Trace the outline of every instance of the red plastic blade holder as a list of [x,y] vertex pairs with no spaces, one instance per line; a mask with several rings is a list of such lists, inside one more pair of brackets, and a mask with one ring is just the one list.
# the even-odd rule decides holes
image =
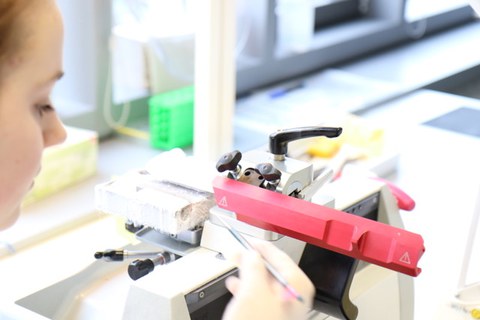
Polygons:
[[423,239],[420,235],[386,224],[292,197],[224,177],[218,176],[212,181],[217,205],[222,208],[236,213],[237,219],[257,227],[295,238],[320,247],[412,276],[416,276],[422,271],[417,265],[425,249]]

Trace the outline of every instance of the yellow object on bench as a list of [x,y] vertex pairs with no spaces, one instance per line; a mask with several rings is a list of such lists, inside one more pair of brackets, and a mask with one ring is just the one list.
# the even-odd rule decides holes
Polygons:
[[98,137],[97,133],[93,131],[66,126],[67,138],[64,143],[45,149],[42,159],[42,170],[35,180],[35,184],[32,190],[28,193],[23,202],[24,207],[81,181],[95,174],[97,169],[98,147]]
[[344,129],[339,137],[333,139],[322,137],[315,138],[311,140],[307,150],[308,154],[315,157],[330,158],[334,156],[339,150],[342,145],[345,144],[361,149],[364,156],[369,157],[374,157],[382,154],[384,143],[384,129],[377,126],[362,118],[352,115],[348,115],[341,122],[336,124]]

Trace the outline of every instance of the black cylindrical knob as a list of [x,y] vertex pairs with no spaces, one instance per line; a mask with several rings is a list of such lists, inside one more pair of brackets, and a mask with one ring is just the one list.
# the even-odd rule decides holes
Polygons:
[[231,152],[230,152],[223,155],[218,161],[216,165],[217,171],[219,172],[223,172],[227,170],[231,171],[236,169],[242,157],[242,155],[240,151],[236,150]]
[[150,259],[147,259],[143,260],[137,259],[130,263],[128,267],[128,273],[130,277],[132,280],[136,280],[146,275],[152,271],[154,270],[155,266],[154,262]]
[[155,266],[165,264],[173,261],[177,258],[173,253],[165,251],[166,252],[159,253],[150,259],[140,260],[139,259],[135,260],[129,265],[128,269],[128,273],[131,279],[136,280],[146,275],[154,270]]

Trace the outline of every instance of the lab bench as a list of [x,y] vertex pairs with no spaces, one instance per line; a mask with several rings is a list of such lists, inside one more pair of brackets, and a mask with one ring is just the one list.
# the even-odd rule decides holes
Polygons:
[[[427,90],[420,90],[385,104],[381,107],[365,111],[362,116],[380,123],[394,134],[400,156],[397,169],[389,178],[416,200],[416,208],[410,212],[400,212],[406,229],[421,234],[424,238],[426,250],[420,262],[422,273],[414,280],[415,292],[415,319],[455,319],[456,314],[448,305],[456,290],[472,214],[480,183],[480,140],[475,137],[425,125],[427,121],[462,107],[480,109],[480,104],[478,100],[442,92]],[[18,252],[14,254],[4,253],[0,261],[0,280],[3,286],[1,301],[4,306],[16,300],[80,271],[94,261],[93,253],[100,248],[117,247],[125,245],[132,240],[118,232],[118,220],[94,212],[93,186],[135,167],[142,167],[148,159],[157,155],[158,151],[148,148],[143,142],[126,138],[118,137],[101,143],[98,175],[80,185],[64,191],[43,201],[23,214],[18,224],[2,235],[2,240],[11,235],[12,246],[19,245]],[[469,277],[470,281],[479,281],[480,255],[474,250]],[[125,277],[117,270],[114,276]],[[135,154],[135,157],[125,157],[125,154]],[[41,235],[42,230],[50,233]]]

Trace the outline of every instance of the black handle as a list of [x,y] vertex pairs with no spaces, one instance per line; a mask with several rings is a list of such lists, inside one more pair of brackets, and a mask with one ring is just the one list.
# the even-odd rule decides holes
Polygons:
[[95,259],[101,259],[103,258],[109,261],[123,261],[124,259],[124,252],[123,250],[119,250],[109,249],[102,252],[100,251],[95,253],[94,255]]
[[297,140],[304,138],[323,136],[330,138],[338,137],[342,132],[342,128],[338,127],[318,127],[312,126],[310,127],[302,127],[287,129],[280,130],[271,134],[270,135],[269,148],[270,146],[270,152],[275,155],[287,155],[287,146],[289,142]]

